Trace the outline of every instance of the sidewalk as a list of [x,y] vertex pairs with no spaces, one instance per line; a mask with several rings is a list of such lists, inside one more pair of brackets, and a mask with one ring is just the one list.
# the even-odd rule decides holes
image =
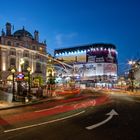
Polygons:
[[102,90],[105,91],[107,93],[112,93],[112,92],[116,93],[125,94],[132,96],[140,96],[140,89],[139,91],[135,91],[131,92],[133,91],[129,91],[118,89],[112,89],[114,90],[110,89],[108,90]]
[[[25,102],[19,101],[12,102],[13,95],[11,94],[13,93],[8,93],[0,90],[0,110],[10,109],[11,108],[15,108],[19,107],[32,105],[34,104],[38,104],[44,102],[46,102],[52,100],[58,100],[66,98],[71,98],[71,96],[74,96],[74,94],[70,94],[69,92],[69,96],[67,93],[66,95],[62,94],[57,94],[57,97],[55,93],[53,96],[49,97],[47,97],[47,96],[43,98],[42,96],[42,98],[38,98],[34,96],[36,98],[32,98],[32,100],[30,101]],[[68,95],[69,97],[67,97]],[[77,94],[77,91],[76,92]]]
[[3,110],[12,108],[16,108],[26,106],[28,106],[41,103],[44,102],[46,102],[52,100],[59,100],[63,98],[61,97],[52,97],[48,98],[41,98],[43,99],[39,98],[41,99],[32,100],[28,102],[12,102],[0,101],[0,110]]
[[133,91],[135,92],[129,91],[124,91],[126,94],[136,96],[140,96],[140,91]]
[[28,106],[41,103],[49,101],[51,101],[51,100],[55,102],[55,100],[60,100],[64,99],[66,100],[72,98],[79,97],[77,98],[82,97],[88,97],[92,96],[93,98],[93,95],[96,99],[98,96],[98,94],[101,95],[98,93],[94,91],[95,92],[91,92],[89,93],[88,91],[85,95],[85,92],[81,92],[80,94],[73,94],[61,95],[49,97],[41,98],[32,99],[31,101],[27,102],[9,102],[2,100],[0,100],[0,110],[4,110],[12,108],[16,108],[26,106]]
[[[47,98],[46,96],[46,98],[34,99],[29,102],[8,102],[0,100],[0,110],[4,110],[12,108],[16,108],[26,106],[28,106],[41,103],[45,102],[54,101],[54,102],[60,100],[73,100],[73,101],[79,100],[83,98],[84,99],[85,97],[89,98],[87,97],[91,97],[95,96],[93,97],[97,98],[97,94],[89,93],[85,94],[79,93],[81,94],[75,94],[63,95],[62,97],[62,95],[50,97]],[[73,99],[74,97],[74,100]]]

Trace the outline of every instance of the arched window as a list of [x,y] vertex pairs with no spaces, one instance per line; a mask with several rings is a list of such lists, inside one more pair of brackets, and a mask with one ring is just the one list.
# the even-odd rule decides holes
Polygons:
[[10,55],[16,55],[16,49],[12,49],[14,48],[10,49]]
[[25,57],[29,57],[29,51],[24,51],[23,56]]
[[10,67],[13,66],[15,67],[16,65],[16,59],[15,58],[11,58],[10,61]]
[[25,60],[23,68],[23,71],[27,72],[27,68],[29,67],[29,61],[27,60]]

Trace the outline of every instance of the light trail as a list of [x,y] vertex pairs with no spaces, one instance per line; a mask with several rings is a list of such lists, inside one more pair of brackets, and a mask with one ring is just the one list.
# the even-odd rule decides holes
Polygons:
[[35,111],[36,112],[41,112],[50,110],[63,107],[63,105],[61,105],[51,108],[39,110]]
[[82,114],[86,112],[85,111],[81,111],[81,112],[75,114],[65,117],[58,119],[53,120],[45,122],[32,125],[30,125],[22,127],[12,129],[6,130],[3,132],[6,133],[11,132],[24,129],[35,127],[48,124],[60,121],[68,119]]
[[40,111],[36,112],[30,112],[19,114],[18,114],[11,116],[5,117],[1,119],[0,120],[0,124],[3,126],[9,125],[10,123],[10,125],[14,124],[28,121],[33,120],[34,120],[45,117],[53,115],[57,115],[58,114],[67,112],[76,110],[77,109],[87,108],[92,106],[104,104],[107,100],[108,102],[108,97],[106,96],[101,97],[96,99],[90,99],[90,100],[88,99],[87,101],[83,101],[79,103],[68,104],[61,106],[48,109],[44,109]]

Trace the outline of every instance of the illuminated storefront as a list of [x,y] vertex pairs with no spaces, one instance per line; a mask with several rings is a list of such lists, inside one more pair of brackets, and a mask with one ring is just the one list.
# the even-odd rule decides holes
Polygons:
[[92,83],[114,83],[117,79],[117,53],[116,48],[114,45],[110,44],[91,44],[89,45],[79,46],[68,48],[59,49],[55,50],[55,58],[60,60],[68,64],[73,66],[73,69],[69,69],[69,72],[67,73],[63,73],[62,71],[62,77],[67,75],[68,73],[68,76],[77,78],[80,82],[84,82],[85,80],[86,84],[88,81]]
[[[6,31],[2,30],[2,33],[0,37],[0,76],[1,86],[7,86],[9,82],[8,77],[12,74],[10,70],[12,69],[10,68],[15,68],[16,72],[15,71],[15,75],[18,75],[18,72],[22,72],[26,75],[28,75],[28,71],[27,68],[30,67],[31,67],[31,71],[32,79],[33,79],[38,76],[42,77],[42,78],[45,82],[46,78],[46,73],[47,61],[46,42],[41,43],[40,41],[39,43],[39,32],[35,30],[34,32],[34,36],[23,27],[22,29],[15,31],[12,34],[12,27],[10,23],[6,23]],[[16,78],[15,81],[17,81]]]

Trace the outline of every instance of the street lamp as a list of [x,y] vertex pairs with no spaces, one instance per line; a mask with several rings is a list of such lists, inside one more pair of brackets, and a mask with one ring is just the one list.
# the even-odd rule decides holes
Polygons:
[[134,74],[134,70],[132,68],[129,73],[129,75],[131,82],[131,90],[133,93],[134,89],[134,81],[135,79]]
[[23,71],[23,65],[25,62],[23,58],[20,59],[21,72]]
[[[17,94],[20,95],[21,95],[22,88],[20,79],[18,82],[17,80]],[[20,58],[19,63],[20,64],[19,68],[19,72],[23,72],[23,66],[25,62],[23,58]]]
[[13,91],[13,96],[12,101],[15,101],[15,86],[14,79],[16,70],[13,68],[11,70],[13,78],[12,81],[13,79],[13,88],[12,93]]
[[29,67],[27,68],[28,74],[28,85],[29,87],[28,90],[29,95],[31,91],[30,80],[30,76],[31,68]]
[[129,65],[134,65],[136,62],[132,60],[131,60],[129,61],[128,62]]
[[134,67],[136,63],[136,62],[131,60],[131,61],[128,62],[128,63],[131,67],[130,72],[129,70],[129,75],[131,82],[131,90],[133,93],[134,89],[134,79],[135,81],[134,72]]

